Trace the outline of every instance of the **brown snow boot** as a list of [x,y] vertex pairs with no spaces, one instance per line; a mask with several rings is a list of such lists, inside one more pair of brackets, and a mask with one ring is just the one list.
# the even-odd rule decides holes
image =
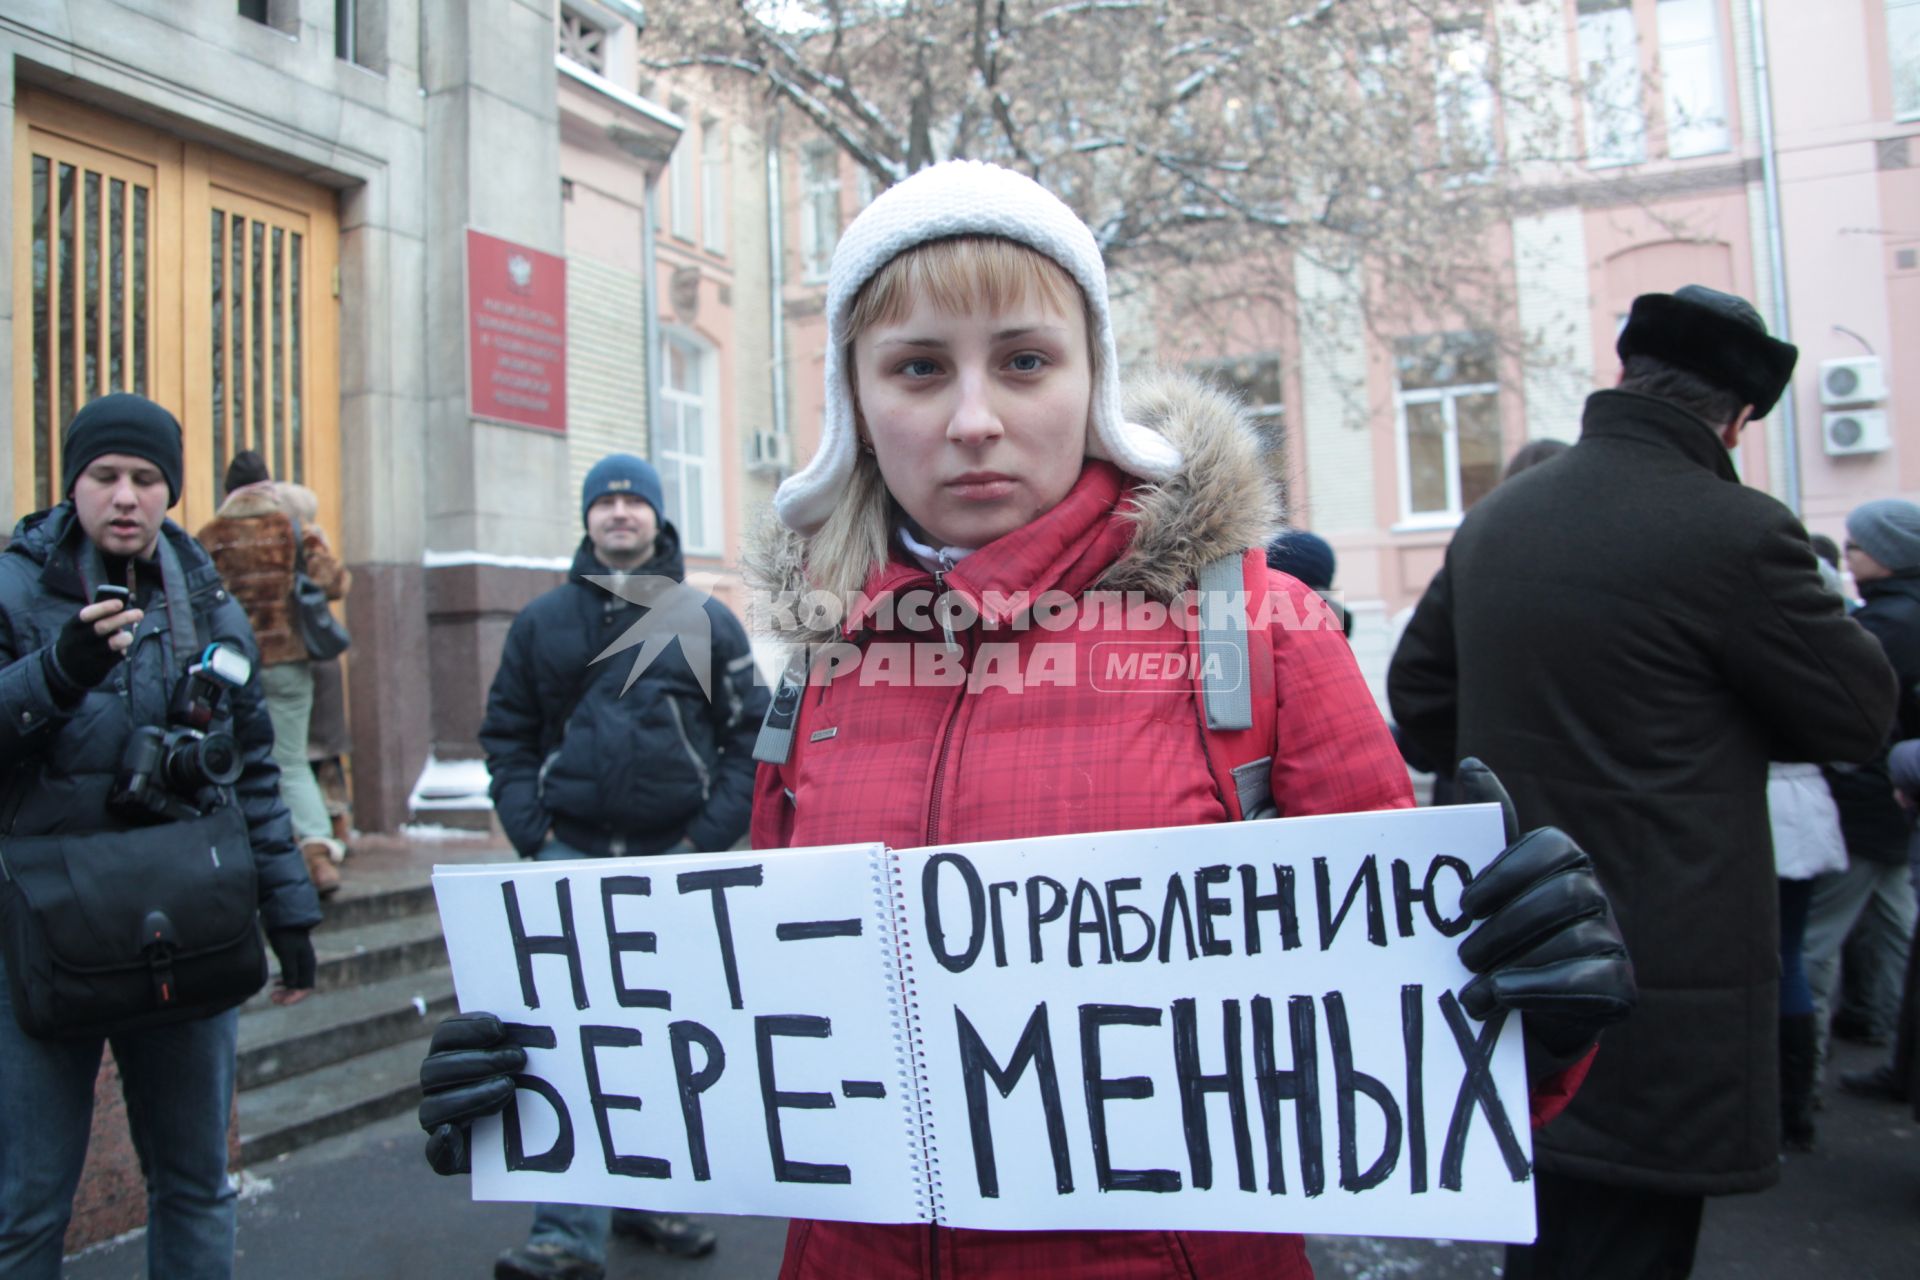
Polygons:
[[327,898],[337,892],[341,884],[341,877],[333,862],[329,842],[321,839],[309,839],[301,842],[300,849],[307,871],[316,891],[321,898]]

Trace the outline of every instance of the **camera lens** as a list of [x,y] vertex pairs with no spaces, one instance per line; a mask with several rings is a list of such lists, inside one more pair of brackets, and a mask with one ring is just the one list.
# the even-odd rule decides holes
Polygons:
[[178,793],[191,796],[206,787],[230,785],[241,775],[242,763],[237,743],[228,733],[214,732],[205,734],[176,730],[170,743],[165,766],[165,776],[170,786]]
[[242,771],[243,763],[236,740],[226,732],[208,733],[200,744],[200,770],[210,784],[222,786],[229,785],[238,779]]

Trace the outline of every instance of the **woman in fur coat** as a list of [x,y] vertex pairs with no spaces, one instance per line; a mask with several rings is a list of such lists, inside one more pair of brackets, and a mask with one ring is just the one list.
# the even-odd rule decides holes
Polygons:
[[343,597],[351,577],[313,521],[302,520],[299,546],[295,543],[294,514],[259,453],[249,450],[235,454],[224,479],[226,497],[213,519],[197,533],[230,592],[246,612],[259,647],[259,676],[275,731],[274,758],[281,771],[281,787],[310,878],[323,898],[337,892],[341,879],[335,865],[344,848],[334,838],[326,803],[307,757],[306,747],[314,697],[313,665],[293,617],[292,593],[297,562],[303,555],[307,573],[331,600]]

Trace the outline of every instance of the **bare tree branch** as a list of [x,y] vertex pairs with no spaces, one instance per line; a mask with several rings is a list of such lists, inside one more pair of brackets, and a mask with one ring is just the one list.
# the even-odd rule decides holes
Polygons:
[[[1576,90],[1561,27],[1533,47],[1504,46],[1505,10],[1483,4],[1484,73],[1440,66],[1436,32],[1455,32],[1468,11],[1447,0],[1238,0],[1230,6],[1151,0],[816,0],[804,9],[740,0],[731,5],[658,6],[641,42],[649,67],[695,69],[761,86],[885,185],[948,156],[972,156],[1014,166],[1043,180],[1089,222],[1116,272],[1158,276],[1157,288],[1191,287],[1196,298],[1235,280],[1274,298],[1291,296],[1287,278],[1299,262],[1368,273],[1360,289],[1369,320],[1415,313],[1492,329],[1509,306],[1510,283],[1486,252],[1492,230],[1547,190],[1582,179],[1555,151]],[[1514,121],[1531,120],[1524,151]]]

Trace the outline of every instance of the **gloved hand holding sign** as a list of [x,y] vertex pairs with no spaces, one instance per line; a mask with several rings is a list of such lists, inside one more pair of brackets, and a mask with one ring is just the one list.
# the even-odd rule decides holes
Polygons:
[[514,1091],[514,1074],[526,1069],[525,1050],[508,1042],[501,1020],[491,1013],[458,1014],[444,1020],[436,1029],[421,1068],[422,1099],[418,1113],[420,1124],[427,1132],[426,1159],[435,1172],[444,1175],[471,1172],[470,1126],[473,1119],[502,1111]]

